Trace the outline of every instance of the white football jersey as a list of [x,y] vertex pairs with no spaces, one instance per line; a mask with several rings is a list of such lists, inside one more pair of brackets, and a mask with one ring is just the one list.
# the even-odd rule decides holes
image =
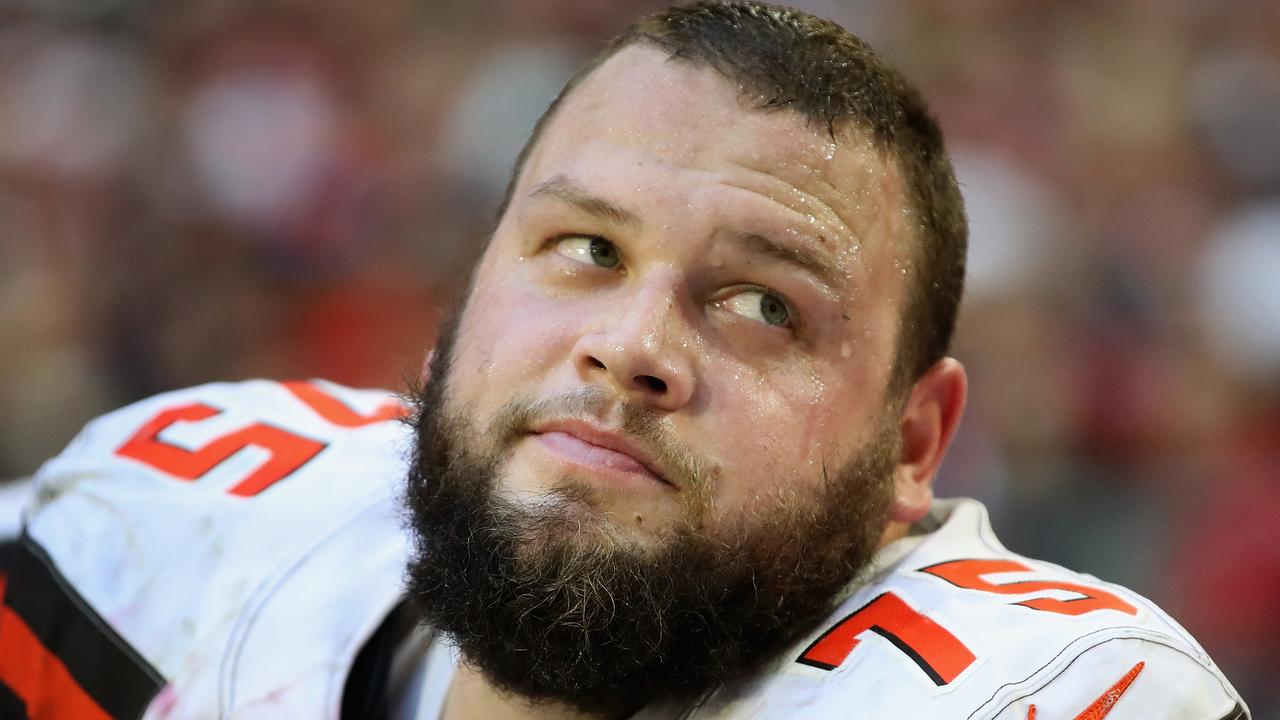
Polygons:
[[985,508],[973,499],[936,500],[929,517],[915,528],[918,533],[884,548],[877,557],[875,575],[858,585],[827,622],[777,659],[770,671],[744,690],[715,692],[683,713],[682,718],[944,718],[1014,720],[1242,720],[1249,717],[1245,704],[1205,652],[1186,631],[1150,601],[1122,587],[1045,562],[1019,556],[1002,547],[991,530]]
[[40,468],[25,516],[25,532],[0,617],[0,639],[22,634],[32,662],[64,665],[58,680],[0,677],[36,718],[40,707],[53,717],[278,718],[338,718],[344,682],[358,652],[400,599],[407,547],[395,495],[408,450],[403,404],[385,393],[353,390],[318,381],[290,383],[256,382],[209,385],[160,395],[93,420],[62,454]]
[[[410,547],[397,496],[411,444],[400,401],[387,394],[320,382],[251,382],[201,386],[145,400],[92,421],[62,454],[41,468],[25,512],[24,539],[10,554],[8,587],[0,574],[0,714],[14,707],[33,717],[338,718],[356,657],[402,600],[404,564]],[[994,718],[1000,720],[1248,719],[1243,701],[1196,642],[1153,603],[1121,587],[1008,552],[994,537],[981,504],[971,500],[937,501],[928,519],[878,555],[874,573],[857,585],[828,621],[775,660],[770,671],[742,690],[712,692],[694,704],[656,703],[638,718]],[[440,708],[454,658],[437,647],[428,654],[416,696],[424,707]]]

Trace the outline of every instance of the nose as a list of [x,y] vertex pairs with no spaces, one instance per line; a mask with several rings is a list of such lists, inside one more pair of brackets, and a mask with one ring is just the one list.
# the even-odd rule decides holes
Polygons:
[[687,320],[683,317],[674,290],[651,287],[627,299],[619,312],[605,314],[598,327],[580,337],[573,350],[573,361],[580,378],[591,383],[608,383],[623,395],[664,411],[675,411],[685,406],[692,397],[695,385]]

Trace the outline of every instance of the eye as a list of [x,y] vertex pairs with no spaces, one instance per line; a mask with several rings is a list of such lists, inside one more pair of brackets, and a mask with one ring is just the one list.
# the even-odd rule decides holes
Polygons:
[[717,302],[717,305],[749,318],[774,326],[790,327],[795,324],[792,310],[784,299],[775,293],[757,288],[751,288],[734,294]]
[[605,268],[615,268],[620,262],[620,256],[616,247],[610,242],[602,237],[594,236],[573,235],[564,237],[556,241],[555,248],[557,252],[578,262],[586,264],[592,264]]

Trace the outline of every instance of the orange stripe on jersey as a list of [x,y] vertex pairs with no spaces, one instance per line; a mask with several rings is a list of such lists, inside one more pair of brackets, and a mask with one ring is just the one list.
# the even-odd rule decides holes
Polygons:
[[1145,662],[1139,662],[1118,681],[1098,698],[1087,708],[1073,720],[1102,720],[1109,713],[1120,698],[1128,689],[1145,666]]
[[48,651],[23,620],[7,606],[0,606],[0,682],[7,686],[26,706],[26,711],[30,720],[55,720],[61,718],[75,718],[79,720],[110,720],[110,716],[76,683],[61,660]]
[[[1114,706],[1144,668],[1146,662],[1139,662],[1081,713],[1072,720],[1103,720],[1110,713]],[[1027,720],[1036,720],[1037,712],[1035,705],[1031,705],[1028,711]]]

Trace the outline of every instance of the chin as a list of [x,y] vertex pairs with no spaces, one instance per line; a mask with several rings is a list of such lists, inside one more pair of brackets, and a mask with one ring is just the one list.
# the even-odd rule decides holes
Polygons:
[[544,552],[551,547],[575,547],[581,550],[593,550],[609,552],[622,550],[647,554],[656,553],[667,544],[674,532],[674,521],[664,513],[640,506],[599,487],[594,482],[573,478],[561,478],[553,486],[524,489],[499,490],[506,500],[538,518],[537,522],[526,528],[522,550],[526,553]]

